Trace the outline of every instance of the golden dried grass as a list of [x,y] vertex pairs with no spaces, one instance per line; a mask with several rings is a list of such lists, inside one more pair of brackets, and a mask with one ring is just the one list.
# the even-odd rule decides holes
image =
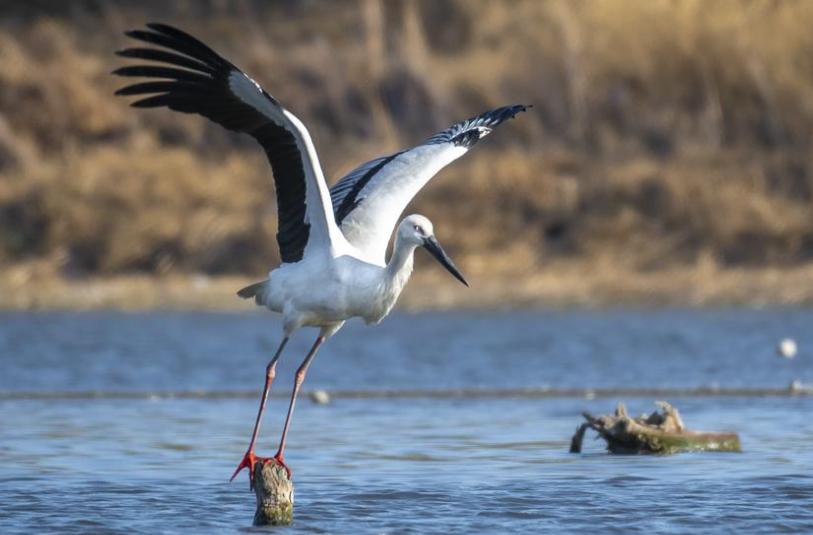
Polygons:
[[710,260],[721,266],[791,266],[809,262],[813,256],[813,170],[808,152],[813,136],[813,2],[634,0],[490,2],[486,0],[401,2],[357,1],[267,6],[263,3],[209,4],[186,13],[154,3],[120,2],[91,15],[69,11],[49,17],[23,7],[0,23],[0,265],[47,265],[55,275],[188,272],[259,274],[277,261],[272,185],[262,154],[247,140],[224,132],[200,119],[167,112],[132,110],[111,94],[119,84],[107,73],[120,63],[111,53],[127,43],[119,32],[139,20],[162,19],[193,31],[251,73],[310,125],[328,175],[336,178],[358,162],[414,142],[453,121],[506,102],[533,102],[536,106],[447,170],[412,206],[435,220],[438,232],[469,271],[495,277],[532,277],[551,262],[571,262],[634,273],[664,272]]

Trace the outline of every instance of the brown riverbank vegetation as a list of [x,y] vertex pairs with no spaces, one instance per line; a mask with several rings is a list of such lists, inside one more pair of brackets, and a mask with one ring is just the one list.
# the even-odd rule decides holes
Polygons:
[[[597,281],[617,280],[621,289],[658,278],[694,280],[719,302],[747,302],[747,284],[726,294],[714,285],[730,276],[758,279],[771,272],[775,299],[761,293],[766,302],[809,302],[813,281],[798,274],[810,272],[813,252],[813,2],[724,0],[639,1],[629,0],[492,2],[487,0],[211,2],[150,2],[0,2],[0,277],[3,305],[16,306],[13,294],[36,295],[31,286],[51,279],[55,288],[96,277],[207,276],[254,278],[278,262],[272,181],[263,155],[251,139],[233,135],[201,119],[158,110],[135,110],[111,93],[122,84],[108,73],[124,62],[112,53],[127,44],[120,32],[154,19],[175,24],[201,37],[254,77],[309,125],[331,183],[362,160],[417,142],[450,123],[508,102],[534,103],[535,108],[506,125],[465,158],[446,169],[410,208],[433,218],[439,235],[463,269],[488,287],[507,281],[520,288],[542,279],[574,297],[561,302],[582,303],[578,295]],[[620,301],[647,300],[647,293],[619,293]],[[781,273],[793,273],[793,287],[783,286]],[[691,302],[680,285],[673,298]]]

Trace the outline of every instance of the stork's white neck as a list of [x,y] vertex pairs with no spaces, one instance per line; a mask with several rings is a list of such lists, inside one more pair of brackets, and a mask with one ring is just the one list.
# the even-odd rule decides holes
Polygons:
[[396,297],[407,283],[413,270],[414,252],[418,245],[403,240],[397,235],[392,255],[386,267],[387,284],[390,288],[390,291],[394,291]]

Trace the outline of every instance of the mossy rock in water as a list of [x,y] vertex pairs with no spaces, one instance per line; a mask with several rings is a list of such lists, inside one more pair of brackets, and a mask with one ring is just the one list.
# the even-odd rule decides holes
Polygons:
[[595,429],[607,442],[607,448],[609,452],[617,454],[638,454],[642,453],[665,454],[694,451],[710,451],[737,452],[741,451],[739,436],[735,433],[722,433],[702,432],[686,430],[678,411],[667,402],[657,402],[660,409],[647,416],[632,418],[627,414],[625,406],[619,403],[614,414],[595,417],[587,413],[582,413],[587,422],[579,427],[572,439],[570,451],[576,453],[581,452],[583,438],[587,429]]

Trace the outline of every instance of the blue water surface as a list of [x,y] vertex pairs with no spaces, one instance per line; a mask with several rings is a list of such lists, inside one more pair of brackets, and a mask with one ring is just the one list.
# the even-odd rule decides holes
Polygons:
[[[611,456],[588,435],[584,454],[566,453],[582,410],[605,414],[624,400],[633,414],[652,411],[654,398],[338,398],[323,406],[304,400],[297,407],[287,454],[296,487],[295,523],[285,533],[655,533],[812,532],[813,524],[813,398],[802,395],[673,398],[690,428],[739,431],[744,451],[738,454],[698,453],[669,456]],[[131,392],[211,390],[259,391],[265,361],[278,339],[279,323],[266,314],[154,313],[94,313],[0,314],[0,502],[0,533],[238,533],[250,530],[254,504],[245,473],[232,485],[227,481],[245,448],[256,408],[256,398],[207,396],[191,399],[157,397],[41,399],[23,392]],[[397,314],[376,328],[351,323],[317,356],[306,384],[312,388],[370,390],[539,387],[784,387],[791,381],[813,382],[813,311],[795,310],[541,312]],[[280,367],[258,452],[274,452],[292,375],[313,334],[304,330],[291,344]],[[776,341],[786,336],[795,338],[801,350],[793,361],[775,356]]]

